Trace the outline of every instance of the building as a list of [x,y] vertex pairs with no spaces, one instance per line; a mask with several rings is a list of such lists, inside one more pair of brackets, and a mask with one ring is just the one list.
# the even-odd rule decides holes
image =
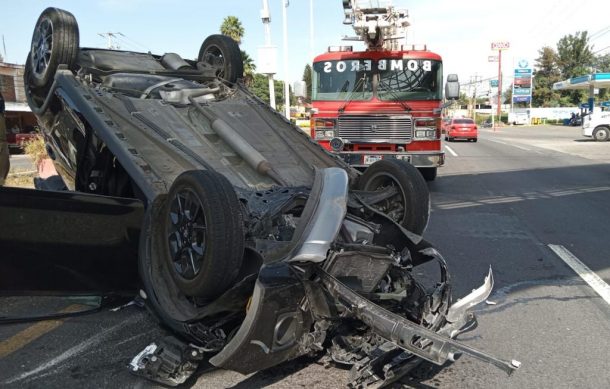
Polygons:
[[30,109],[27,103],[23,81],[24,65],[11,64],[0,62],[0,90],[5,100],[6,110],[5,114],[6,120],[6,126],[9,133],[9,143],[12,134],[34,132],[37,125],[37,121]]

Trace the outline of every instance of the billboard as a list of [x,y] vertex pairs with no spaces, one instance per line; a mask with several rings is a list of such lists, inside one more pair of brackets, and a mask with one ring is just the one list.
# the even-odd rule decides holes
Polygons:
[[531,61],[526,58],[517,58],[514,63],[513,94],[513,103],[530,103],[532,94],[532,79],[533,67]]
[[530,103],[531,101],[531,96],[513,96],[513,102],[516,103]]

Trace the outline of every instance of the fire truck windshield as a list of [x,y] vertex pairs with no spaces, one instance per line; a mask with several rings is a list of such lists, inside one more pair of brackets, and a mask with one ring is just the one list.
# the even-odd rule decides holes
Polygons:
[[371,60],[350,60],[348,61],[326,61],[313,64],[312,91],[312,99],[328,101],[337,100],[342,101],[347,99],[354,100],[369,100],[373,97],[372,88]]
[[375,96],[381,100],[391,101],[424,100],[438,100],[442,98],[442,65],[440,61],[424,59],[382,59],[378,60],[366,59],[321,61],[313,64],[312,86],[312,99],[316,101],[361,101],[370,100]]

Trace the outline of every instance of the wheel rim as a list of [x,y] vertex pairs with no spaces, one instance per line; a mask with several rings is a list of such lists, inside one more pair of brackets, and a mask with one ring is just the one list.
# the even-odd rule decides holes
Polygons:
[[381,172],[372,176],[364,189],[370,191],[380,190],[391,187],[396,188],[397,194],[389,198],[377,203],[373,206],[378,210],[385,213],[398,223],[402,223],[406,216],[406,196],[399,183],[399,180],[393,175],[389,173],[381,173]]
[[600,130],[596,132],[596,140],[600,141],[604,141],[608,139],[610,135],[610,134],[608,131],[604,130]]
[[204,52],[202,56],[203,62],[207,63],[216,69],[216,76],[220,78],[225,78],[225,59],[221,49],[215,45],[210,45]]
[[33,73],[39,76],[43,75],[46,71],[49,65],[53,46],[53,25],[49,18],[44,18],[35,29],[32,41],[32,67]]
[[168,239],[170,256],[175,271],[182,277],[189,280],[194,279],[200,272],[203,265],[206,246],[206,233],[207,225],[201,202],[196,193],[190,189],[186,188],[177,192],[171,200],[168,218],[169,218]]

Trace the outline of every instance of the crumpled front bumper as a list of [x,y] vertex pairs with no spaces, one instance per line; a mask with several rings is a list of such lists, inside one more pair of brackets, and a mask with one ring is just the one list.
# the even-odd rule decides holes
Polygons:
[[[483,285],[448,308],[440,310],[444,316],[435,331],[413,322],[376,304],[355,291],[323,269],[322,262],[340,230],[345,217],[347,200],[347,176],[343,170],[332,168],[321,171],[317,176],[308,204],[313,204],[313,208],[302,213],[310,218],[297,246],[284,260],[263,265],[259,272],[245,318],[236,332],[222,349],[209,360],[212,365],[246,374],[262,370],[310,352],[324,349],[330,323],[346,317],[359,320],[368,326],[372,332],[390,342],[393,352],[403,350],[409,357],[404,359],[404,365],[413,361],[413,356],[440,365],[466,354],[490,363],[510,374],[519,367],[519,362],[502,360],[457,342],[453,338],[475,322],[474,316],[467,310],[487,299],[493,287],[493,278],[491,269]],[[434,248],[422,249],[424,255],[437,258],[444,265],[444,260]],[[154,380],[146,371],[148,366],[142,366],[140,374]],[[190,369],[193,361],[186,359],[184,365]],[[178,365],[177,371],[189,370]],[[444,298],[444,303],[449,304],[451,298]]]
[[[305,261],[319,263],[339,232],[344,217],[347,200],[347,176],[342,169],[332,168],[323,170],[321,177],[322,186],[317,199],[318,208],[312,213],[311,228],[305,232],[301,247],[286,261],[263,267],[257,280],[252,300],[245,319],[237,333],[224,349],[209,361],[214,365],[246,374],[268,367],[306,352],[313,346],[320,346],[325,334],[323,329],[310,330],[317,318],[332,316],[325,304],[320,303],[320,283],[328,294],[340,301],[353,316],[368,325],[374,332],[412,354],[439,365],[456,358],[463,353],[490,363],[509,373],[518,368],[519,362],[502,360],[452,340],[475,319],[468,309],[486,300],[493,289],[493,277],[491,269],[483,285],[451,306],[445,316],[446,322],[437,332],[425,328],[379,306],[354,291],[316,265],[313,274],[298,274],[301,270],[297,263]],[[424,254],[443,259],[435,249],[428,248]]]

